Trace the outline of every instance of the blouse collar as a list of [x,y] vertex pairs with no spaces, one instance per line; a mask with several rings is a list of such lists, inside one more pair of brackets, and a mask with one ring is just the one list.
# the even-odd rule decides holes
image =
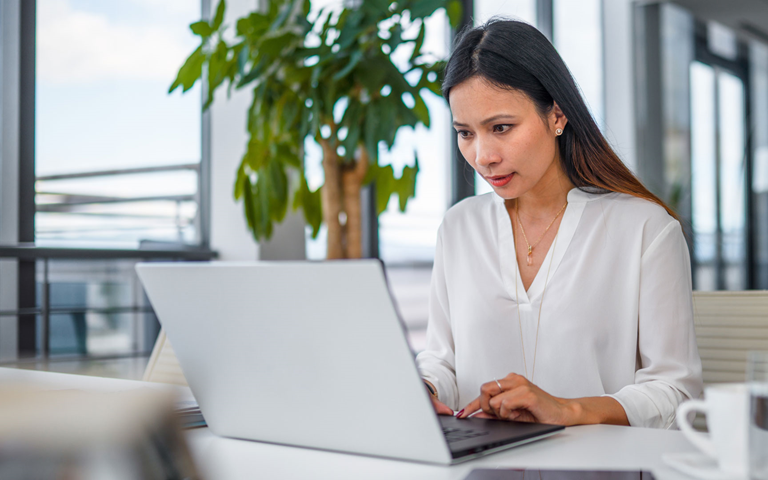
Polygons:
[[[569,191],[567,195],[567,199],[568,203],[588,202],[594,200],[607,193],[605,190],[594,187],[575,187]],[[491,192],[496,202],[503,204],[505,199],[493,192]]]

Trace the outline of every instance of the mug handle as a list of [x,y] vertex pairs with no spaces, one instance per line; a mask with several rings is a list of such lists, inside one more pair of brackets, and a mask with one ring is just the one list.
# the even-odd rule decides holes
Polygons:
[[688,415],[693,412],[707,413],[707,407],[705,401],[701,400],[689,400],[679,405],[676,416],[677,423],[681,431],[688,440],[695,446],[712,458],[716,458],[716,450],[712,441],[705,433],[696,431],[688,421]]

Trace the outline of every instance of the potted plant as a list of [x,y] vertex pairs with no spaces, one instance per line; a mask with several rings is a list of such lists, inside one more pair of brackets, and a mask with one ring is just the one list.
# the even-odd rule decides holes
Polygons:
[[[190,28],[201,40],[200,46],[186,59],[169,91],[179,88],[186,92],[199,80],[207,83],[207,97],[203,109],[210,107],[216,90],[225,84],[228,90],[250,88],[254,92],[247,117],[248,144],[235,178],[234,199],[242,200],[247,223],[257,241],[271,238],[274,224],[283,220],[289,207],[301,208],[315,238],[323,222],[327,227],[327,259],[362,257],[361,188],[371,183],[375,186],[377,215],[384,211],[391,196],[397,193],[401,212],[414,195],[419,160],[396,176],[391,165],[378,165],[379,147],[392,148],[398,128],[430,123],[429,111],[421,95],[424,89],[440,94],[439,74],[444,66],[442,61],[432,61],[421,51],[425,36],[424,20],[440,8],[445,8],[452,25],[456,25],[462,13],[458,0],[357,1],[335,10],[326,7],[311,22],[309,0],[268,0],[266,7],[236,20],[234,39],[225,39],[225,1],[220,0],[212,20],[193,23]],[[303,166],[303,144],[309,135],[323,148],[324,185],[314,191],[309,188]],[[412,51],[404,65],[395,65],[391,54],[399,49]]]

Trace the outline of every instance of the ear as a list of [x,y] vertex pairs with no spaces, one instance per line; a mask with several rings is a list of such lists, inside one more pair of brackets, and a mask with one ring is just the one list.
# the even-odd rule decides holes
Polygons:
[[549,117],[549,124],[551,131],[555,132],[558,128],[563,130],[568,122],[568,120],[557,103],[555,101],[553,107],[550,112]]

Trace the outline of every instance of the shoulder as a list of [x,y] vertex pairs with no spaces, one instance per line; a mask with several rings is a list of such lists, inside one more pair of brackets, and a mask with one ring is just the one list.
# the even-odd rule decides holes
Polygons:
[[449,208],[444,216],[441,229],[450,229],[459,228],[468,224],[485,223],[491,221],[495,218],[494,213],[496,208],[501,206],[503,200],[494,193],[488,193],[486,194],[473,196],[462,200]]
[[638,236],[642,239],[642,247],[643,251],[655,241],[660,235],[674,231],[682,237],[682,229],[679,222],[667,212],[665,208],[652,201],[627,194],[612,192],[604,194],[590,194],[591,199],[588,203],[586,211],[590,211],[588,216],[604,222],[614,231],[625,235]]

